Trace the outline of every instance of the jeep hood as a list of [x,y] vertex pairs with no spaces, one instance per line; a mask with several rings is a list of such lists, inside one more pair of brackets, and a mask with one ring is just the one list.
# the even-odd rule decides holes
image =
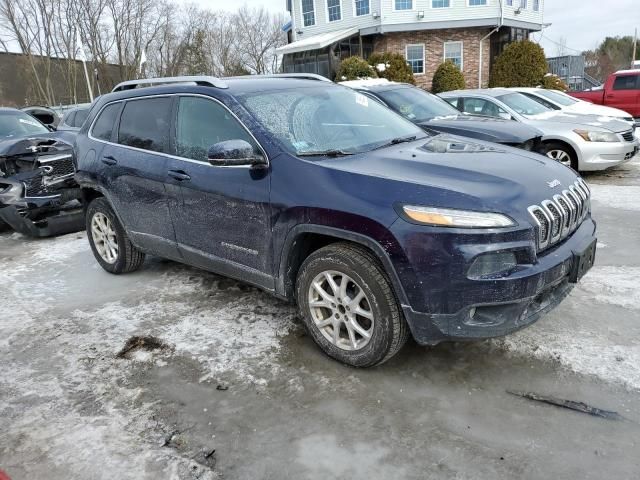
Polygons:
[[419,123],[419,126],[427,130],[434,130],[438,132],[453,134],[485,141],[515,145],[524,143],[534,138],[543,136],[542,132],[530,126],[518,122],[494,119],[476,116],[460,115],[454,118],[435,119]]

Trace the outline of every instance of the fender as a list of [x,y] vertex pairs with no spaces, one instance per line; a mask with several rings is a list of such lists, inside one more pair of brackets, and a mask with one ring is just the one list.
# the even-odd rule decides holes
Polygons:
[[395,294],[402,306],[408,305],[406,294],[391,260],[389,255],[382,245],[370,237],[362,234],[323,225],[313,224],[299,224],[291,229],[287,235],[283,245],[277,281],[276,282],[276,293],[280,296],[287,298],[291,298],[291,285],[287,285],[287,269],[289,261],[289,254],[295,241],[301,234],[312,233],[329,236],[334,238],[348,241],[359,244],[370,249],[381,262],[386,273],[391,281]]

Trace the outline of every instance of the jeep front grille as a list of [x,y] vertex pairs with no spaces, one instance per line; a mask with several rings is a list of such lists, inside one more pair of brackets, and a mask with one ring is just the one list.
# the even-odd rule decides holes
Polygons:
[[552,199],[545,200],[538,205],[533,205],[528,208],[534,222],[537,238],[537,249],[541,251],[563,240],[579,227],[590,211],[590,191],[586,183],[582,179],[578,179],[575,183],[559,194],[554,195]]

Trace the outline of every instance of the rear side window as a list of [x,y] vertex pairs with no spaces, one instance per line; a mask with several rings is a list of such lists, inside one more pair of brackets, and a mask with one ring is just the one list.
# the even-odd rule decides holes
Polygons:
[[75,114],[73,121],[73,126],[80,128],[84,123],[88,115],[89,111],[88,109],[84,110],[78,110]]
[[633,90],[640,89],[640,75],[629,75],[625,76],[619,76],[615,79],[613,87],[614,90]]
[[216,102],[200,97],[180,97],[179,102],[176,129],[176,143],[177,155],[182,157],[205,162],[208,161],[208,151],[211,146],[219,142],[230,140],[244,140],[251,144],[256,152],[259,153],[257,144],[246,130],[228,110]]
[[74,126],[74,121],[76,114],[76,112],[72,112],[70,113],[64,117],[63,123],[66,125],[70,126]]
[[105,141],[110,141],[111,139],[113,128],[117,119],[117,115],[121,107],[120,103],[114,103],[105,107],[99,115],[92,129],[91,134],[94,138]]
[[170,143],[169,138],[170,128],[171,106],[172,100],[168,97],[159,97],[128,101],[125,105],[121,117],[118,135],[118,143],[124,145],[161,153],[170,153]]

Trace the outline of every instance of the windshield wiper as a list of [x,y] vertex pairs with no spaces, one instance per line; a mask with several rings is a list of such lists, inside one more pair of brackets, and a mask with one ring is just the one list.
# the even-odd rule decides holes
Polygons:
[[417,135],[413,135],[411,136],[401,137],[395,138],[384,144],[373,149],[374,150],[382,149],[385,148],[403,143],[413,142],[417,139]]
[[323,151],[309,151],[297,153],[297,156],[303,157],[308,156],[319,156],[336,157],[354,155],[352,153],[337,149],[330,149]]

